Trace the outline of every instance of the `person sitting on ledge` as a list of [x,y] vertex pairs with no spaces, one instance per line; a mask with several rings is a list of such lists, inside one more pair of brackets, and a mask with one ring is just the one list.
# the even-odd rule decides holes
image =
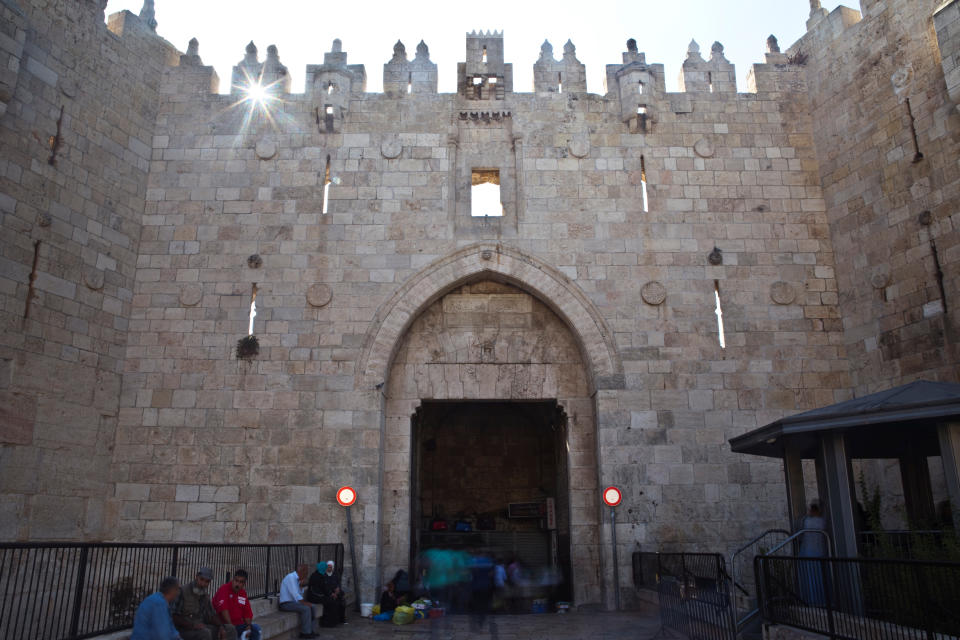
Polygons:
[[[253,622],[253,613],[245,587],[248,577],[247,571],[238,568],[232,580],[219,588],[213,599],[213,606],[223,622],[234,626],[237,636],[246,640],[261,640],[261,628]],[[250,632],[247,637],[242,636],[246,630]]]
[[346,606],[345,595],[341,587],[340,580],[335,571],[335,561],[327,561],[324,573],[320,572],[322,565],[318,563],[316,572],[310,576],[309,588],[312,593],[319,593],[321,602],[323,606],[323,612],[321,623],[323,627],[333,627],[337,625],[346,623],[345,612]]
[[142,601],[135,614],[133,630],[129,640],[182,640],[171,618],[169,607],[171,602],[179,595],[180,591],[179,581],[173,577],[167,577],[160,583],[158,592],[153,593]]
[[304,599],[302,584],[306,581],[308,574],[308,564],[299,564],[296,570],[286,575],[281,584],[279,596],[279,608],[284,611],[296,612],[300,618],[300,638],[315,638],[316,634],[313,630],[313,626],[316,615],[314,607]]
[[194,580],[185,586],[173,604],[173,622],[184,640],[236,640],[236,629],[232,624],[223,624],[214,611],[209,593],[209,586],[214,576],[210,568],[204,567],[199,569]]
[[398,605],[405,604],[406,598],[397,594],[395,585],[393,581],[386,583],[386,587],[381,596],[380,601],[380,607],[381,613],[391,612],[395,610]]

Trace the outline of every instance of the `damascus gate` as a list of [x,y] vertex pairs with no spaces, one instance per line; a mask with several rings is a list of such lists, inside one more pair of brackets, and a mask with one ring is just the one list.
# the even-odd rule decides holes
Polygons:
[[[631,605],[631,554],[637,550],[730,551],[765,529],[790,527],[782,460],[732,452],[728,441],[784,417],[920,380],[957,383],[960,282],[960,1],[870,0],[829,12],[813,0],[806,33],[796,44],[759,34],[753,68],[735,70],[720,43],[690,43],[675,92],[667,90],[664,68],[632,38],[606,67],[605,86],[590,86],[573,41],[516,52],[502,32],[466,32],[462,60],[433,61],[427,43],[383,42],[383,60],[360,63],[338,39],[307,68],[305,87],[293,87],[277,46],[250,42],[227,79],[203,63],[200,42],[168,43],[155,32],[164,2],[105,17],[105,0],[0,0],[0,541],[346,543],[346,511],[334,500],[337,488],[349,484],[359,496],[351,512],[359,592],[369,599],[399,568],[415,574],[420,553],[466,540],[553,574],[574,606],[613,607],[615,573]],[[608,485],[622,490],[613,555],[610,516],[600,497]],[[513,64],[533,66],[533,86],[514,86]],[[456,93],[438,93],[439,74],[456,74]],[[383,92],[366,91],[367,74],[383,72]],[[802,477],[812,495],[818,474],[811,466]]]

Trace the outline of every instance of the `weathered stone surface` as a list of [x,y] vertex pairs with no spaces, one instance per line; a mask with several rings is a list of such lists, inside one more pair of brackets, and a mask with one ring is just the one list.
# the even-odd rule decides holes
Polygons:
[[257,141],[255,148],[255,152],[258,158],[262,160],[269,160],[276,156],[278,149],[276,142],[270,139],[262,139]]
[[772,300],[776,303],[782,305],[787,305],[793,302],[796,298],[796,291],[790,283],[779,281],[771,284],[770,295]]
[[[238,97],[217,94],[217,75],[200,61],[197,44],[181,55],[135,15],[121,11],[105,26],[96,2],[27,2],[21,14],[0,2],[0,213],[5,233],[0,244],[0,418],[6,443],[0,451],[0,524],[0,538],[317,542],[341,539],[345,521],[332,496],[339,483],[356,485],[365,593],[408,561],[410,420],[422,400],[555,400],[569,417],[571,530],[576,604],[596,603],[613,592],[608,523],[599,521],[598,485],[618,482],[625,491],[618,541],[622,580],[628,581],[630,550],[666,548],[727,552],[759,530],[786,525],[779,464],[731,455],[726,439],[786,415],[920,377],[956,380],[957,232],[957,3],[908,0],[869,3],[866,18],[847,8],[815,12],[803,39],[752,68],[744,96],[721,46],[690,46],[679,92],[667,92],[663,64],[648,63],[634,42],[607,70],[607,95],[590,94],[572,42],[557,61],[549,43],[540,51],[533,93],[515,92],[501,34],[469,34],[456,95],[437,94],[437,70],[423,42],[412,61],[401,42],[384,68],[384,94],[366,93],[364,65],[350,64],[339,42],[309,71],[305,93],[293,93],[275,46],[261,62],[255,45],[236,68],[277,80],[284,118],[230,108]],[[474,219],[470,215],[474,170],[497,176],[504,216]],[[235,342],[248,332],[252,283],[256,288],[257,359],[236,361]],[[63,105],[67,127],[57,151],[47,147]],[[715,295],[720,291],[727,347],[719,345]],[[932,247],[946,276],[941,301]],[[251,270],[248,256],[266,257]]]
[[36,402],[34,398],[28,395],[4,391],[0,391],[0,442],[7,444],[29,445],[33,443],[34,426],[36,418]]
[[333,294],[331,288],[325,284],[320,283],[309,286],[306,296],[309,304],[314,307],[323,307],[330,303]]
[[657,281],[652,281],[645,284],[641,290],[641,294],[643,301],[650,305],[656,306],[662,304],[666,300],[667,292],[666,287],[661,283]]

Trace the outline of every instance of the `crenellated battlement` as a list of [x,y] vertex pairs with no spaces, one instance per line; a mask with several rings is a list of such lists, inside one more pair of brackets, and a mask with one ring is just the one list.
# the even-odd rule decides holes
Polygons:
[[[465,35],[465,59],[457,64],[457,94],[465,100],[502,100],[511,93],[528,93],[514,89],[513,66],[504,56],[504,36],[502,31],[472,31]],[[367,93],[365,64],[347,64],[347,54],[340,40],[336,38],[322,65],[307,64],[304,95],[315,96],[324,92],[333,97],[323,105],[342,109],[349,96]],[[438,93],[438,66],[431,60],[427,42],[420,40],[413,59],[408,58],[405,43],[397,39],[392,55],[383,65],[383,94],[396,99]],[[737,94],[736,68],[724,55],[724,45],[714,41],[708,58],[704,58],[696,41],[691,41],[679,78],[680,93],[703,94]],[[588,94],[586,66],[577,59],[576,45],[569,38],[565,43],[559,60],[555,57],[553,45],[545,39],[533,64],[533,93]],[[280,60],[277,45],[269,45],[265,61],[259,58],[257,46],[252,40],[233,69],[229,94],[239,94],[261,87],[274,96],[292,94],[290,74]],[[636,40],[630,38],[621,63],[607,65],[603,90],[595,95],[626,98],[621,85],[628,81],[635,84],[628,93],[638,92],[641,85],[649,92],[642,102],[667,93],[663,64],[647,63],[646,54],[638,49]],[[766,62],[761,64],[764,74],[795,71],[786,56],[771,58],[768,48]],[[183,65],[193,67],[202,65],[195,40],[189,46]],[[770,90],[766,84],[748,81],[746,93]],[[637,106],[632,98],[628,101],[631,114],[635,115]]]

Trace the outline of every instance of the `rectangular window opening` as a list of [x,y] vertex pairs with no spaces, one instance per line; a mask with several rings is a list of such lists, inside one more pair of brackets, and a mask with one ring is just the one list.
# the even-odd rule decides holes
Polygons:
[[725,349],[726,344],[722,309],[721,304],[719,288],[719,281],[714,279],[715,297],[716,306],[715,309],[715,313],[717,317],[718,329],[718,338],[721,349]]
[[642,81],[638,83],[638,93],[642,95],[643,93],[644,95],[644,84]]
[[558,93],[562,93],[563,92],[562,73],[563,72],[558,72]]
[[470,212],[472,217],[501,217],[505,214],[500,196],[500,173],[498,169],[490,169],[476,168],[472,170],[471,183],[471,197]]
[[412,73],[408,75],[407,92],[408,94],[412,93]]
[[649,212],[648,197],[647,182],[645,166],[645,158],[641,155],[640,162],[641,160],[641,177],[642,199],[643,212]]
[[322,214],[328,214],[329,196],[329,190],[331,182],[331,165],[330,156],[328,155],[326,159],[326,166],[324,175],[322,197]]
[[335,85],[331,82],[329,83],[328,84],[327,91],[328,95],[332,94],[335,88]]
[[714,92],[714,88],[712,76],[712,72],[708,72],[707,75],[707,79],[709,87],[709,91],[712,93]]
[[487,47],[483,45],[482,52],[482,62],[483,64],[487,64],[488,60],[487,55]]
[[493,85],[497,84],[498,81],[496,76],[491,76],[488,81],[489,81],[489,84]]
[[255,318],[257,314],[256,305],[256,299],[258,290],[256,283],[252,283],[251,298],[249,313],[248,335],[254,335],[254,330]]

